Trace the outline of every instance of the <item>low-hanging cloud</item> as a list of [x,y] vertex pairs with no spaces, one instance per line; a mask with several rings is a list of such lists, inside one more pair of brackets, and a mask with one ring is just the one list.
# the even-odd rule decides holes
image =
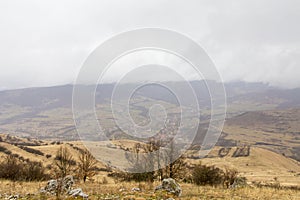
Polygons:
[[214,61],[221,75],[225,81],[241,80],[248,81],[259,81],[282,87],[300,87],[300,83],[297,76],[300,72],[300,29],[298,25],[300,18],[300,2],[291,0],[248,0],[244,1],[234,0],[222,1],[212,0],[200,1],[196,0],[192,1],[146,1],[141,0],[125,1],[118,0],[95,1],[72,0],[32,1],[2,0],[0,4],[0,71],[0,89],[8,89],[37,86],[45,86],[72,83],[85,59],[96,47],[111,36],[128,30],[145,27],[160,27],[174,30],[189,36],[200,44]]

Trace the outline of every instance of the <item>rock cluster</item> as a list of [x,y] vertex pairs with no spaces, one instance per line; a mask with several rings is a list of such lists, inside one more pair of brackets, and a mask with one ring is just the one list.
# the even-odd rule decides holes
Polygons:
[[74,181],[73,176],[70,176],[70,175],[60,179],[54,180],[50,180],[48,181],[46,186],[40,190],[41,193],[45,193],[47,194],[54,195],[58,192],[69,195],[75,197],[81,197],[85,199],[89,198],[88,197],[88,195],[83,192],[81,188],[73,189],[72,187],[74,183]]
[[163,179],[162,184],[156,187],[155,190],[155,191],[162,190],[166,191],[173,194],[178,197],[181,196],[182,190],[178,183],[177,184],[175,180],[171,178],[166,178],[168,179]]
[[46,186],[40,190],[42,191],[40,192],[52,194],[56,194],[58,192],[56,191],[69,192],[67,191],[71,190],[72,186],[74,183],[74,181],[73,176],[69,176],[71,175],[64,177],[63,179],[51,180],[48,181]]

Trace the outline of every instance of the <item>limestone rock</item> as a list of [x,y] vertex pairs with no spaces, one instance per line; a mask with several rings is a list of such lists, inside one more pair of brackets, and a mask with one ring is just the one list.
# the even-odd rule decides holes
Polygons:
[[50,180],[48,181],[46,186],[39,191],[42,193],[47,193],[55,195],[58,190],[60,186],[62,192],[67,192],[71,190],[74,183],[74,181],[73,176],[70,175],[63,178],[64,179]]
[[76,197],[82,197],[83,199],[87,199],[88,197],[88,195],[83,192],[81,188],[79,188],[71,190],[67,193],[71,196]]
[[11,195],[6,198],[4,199],[11,200],[16,200],[20,198],[20,196],[18,195]]
[[162,184],[156,187],[155,190],[155,191],[159,190],[163,190],[171,193],[177,196],[177,197],[181,196],[182,190],[178,183],[177,184],[175,180],[171,178],[166,178],[168,179],[163,179]]
[[131,191],[140,192],[142,190],[139,188],[132,188]]

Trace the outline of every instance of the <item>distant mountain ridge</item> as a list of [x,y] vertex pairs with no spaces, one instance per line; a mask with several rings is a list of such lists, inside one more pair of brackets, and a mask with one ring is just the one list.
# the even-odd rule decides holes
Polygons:
[[[19,90],[0,91],[0,133],[40,139],[63,140],[79,140],[74,123],[72,111],[72,97],[73,85],[64,85],[51,87],[19,89]],[[262,131],[267,137],[262,137],[257,141],[252,141],[252,145],[259,141],[260,146],[271,147],[269,143],[276,145],[281,144],[276,138],[279,133],[287,132],[289,136],[284,144],[285,148],[291,143],[293,148],[288,151],[284,150],[276,151],[294,158],[300,159],[296,154],[297,148],[294,148],[294,144],[298,145],[296,136],[291,136],[289,127],[276,120],[269,122],[277,124],[282,130],[278,131],[268,123],[268,118],[265,119],[262,111],[274,111],[281,110],[288,113],[291,110],[300,108],[300,88],[292,89],[280,89],[260,83],[254,83],[236,82],[224,84],[227,95],[227,120],[225,124],[224,133],[220,140],[221,144],[232,144],[239,140],[245,139],[249,139],[253,131]],[[176,107],[176,100],[171,93],[166,93],[166,89],[151,85],[137,91],[137,99],[139,103],[135,105],[136,116],[147,117],[148,100],[164,102],[165,105],[172,105]],[[98,86],[96,94],[96,106],[102,118],[112,120],[107,113],[108,108],[110,105],[110,99],[115,84],[106,84]],[[192,81],[190,83],[197,93],[198,98],[201,110],[201,121],[205,124],[209,121],[210,97],[204,81]],[[113,124],[108,123],[110,127],[106,128],[110,136],[122,135],[122,131],[117,128],[113,128]],[[180,95],[187,97],[184,103],[187,107],[190,102],[185,90],[180,90]],[[252,118],[254,125],[260,123],[263,130],[256,130],[256,126],[250,125]],[[177,88],[181,88],[183,83],[177,82],[170,82]],[[279,118],[286,120],[285,124],[292,118]],[[295,124],[300,123],[300,119],[297,118]],[[220,84],[212,81],[210,85]],[[201,136],[204,130],[198,130]],[[123,84],[124,89],[130,85]],[[84,87],[92,87],[90,86],[81,86]]]
[[[226,92],[228,102],[231,103],[238,99],[252,101],[268,103],[272,103],[277,100],[281,100],[281,102],[274,102],[280,107],[296,107],[300,106],[300,88],[290,89],[281,89],[269,86],[267,84],[259,83],[233,82],[235,83],[225,83],[224,85]],[[28,88],[22,89],[0,91],[0,105],[7,104],[13,104],[23,106],[36,107],[49,105],[46,108],[61,106],[70,106],[72,102],[72,97],[73,85],[62,85],[60,86]],[[149,86],[139,91],[140,95],[147,96],[151,95],[151,98],[173,102],[172,100],[162,94],[163,89],[158,87]],[[198,98],[201,102],[210,100],[210,98],[205,81],[191,81],[190,84],[197,93]],[[96,102],[101,103],[106,99],[111,97],[112,92],[116,84],[113,83],[99,85],[97,88]],[[172,85],[179,88],[183,85],[181,82],[171,82]],[[209,81],[213,84],[221,84],[214,81]],[[124,89],[130,84],[123,84]],[[182,91],[183,96],[186,91]],[[85,87],[92,87],[90,86],[82,86]]]

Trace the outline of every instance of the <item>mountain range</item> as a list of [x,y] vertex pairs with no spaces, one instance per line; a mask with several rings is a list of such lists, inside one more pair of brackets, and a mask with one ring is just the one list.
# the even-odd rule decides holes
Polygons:
[[[300,151],[300,88],[290,89],[283,89],[272,87],[266,84],[258,83],[235,82],[224,84],[227,102],[227,115],[224,128],[218,144],[222,146],[229,145],[246,144],[266,148],[295,159],[300,160],[299,149]],[[62,140],[79,140],[74,123],[72,111],[72,97],[73,85],[63,85],[50,87],[21,89],[4,91],[0,91],[0,133],[8,134],[17,136],[41,139]],[[155,85],[148,85],[150,86],[140,88],[132,97],[134,99],[133,118],[142,119],[141,121],[146,121],[149,116],[149,103],[158,102],[175,110],[178,103],[174,94],[163,87],[159,87]],[[112,116],[109,112],[110,100],[115,84],[98,85],[96,92],[95,101],[97,111],[106,125],[109,125],[106,128],[110,135],[114,137],[122,135],[122,131],[117,128],[113,121]],[[205,81],[192,81],[190,83],[196,93],[201,112],[201,123],[206,124],[210,118],[209,112],[211,104],[210,96]],[[184,87],[182,82],[173,82],[167,83],[177,88],[180,94],[175,94],[186,97],[183,105],[188,107],[191,102],[185,90],[179,90]],[[120,86],[124,91],[133,85],[125,84]],[[216,85],[221,83],[211,81],[211,85]],[[119,95],[120,101],[122,101],[123,96]]]

